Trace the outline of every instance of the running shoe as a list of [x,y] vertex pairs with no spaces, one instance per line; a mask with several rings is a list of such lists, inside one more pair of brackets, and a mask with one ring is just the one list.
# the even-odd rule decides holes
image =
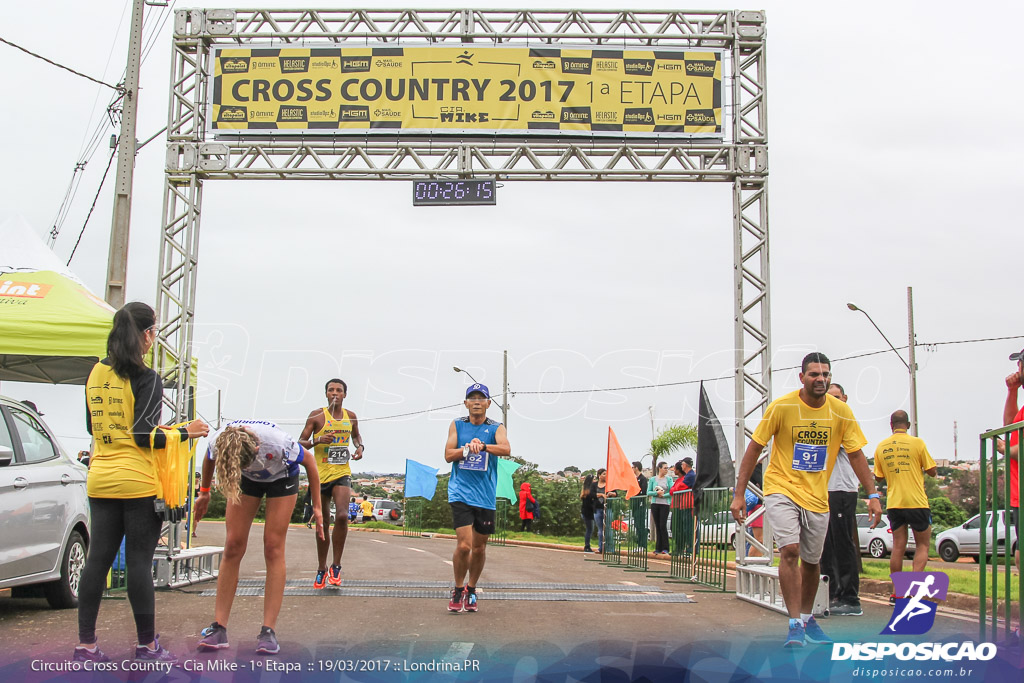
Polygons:
[[830,608],[830,616],[863,616],[863,611],[861,605],[852,605],[844,603],[838,603],[831,607]]
[[456,613],[463,611],[463,600],[462,595],[464,591],[457,589],[453,589],[451,597],[447,608],[449,612]]
[[467,590],[464,592],[462,602],[462,611],[467,612],[478,612],[477,595],[475,591],[471,592]]
[[815,644],[829,644],[833,642],[831,638],[825,634],[818,624],[813,615],[804,626],[806,641]]
[[276,638],[276,635],[273,629],[263,626],[257,640],[257,646],[255,652],[258,654],[264,654],[271,655],[276,654],[280,651],[280,647]]
[[327,570],[325,569],[323,570],[318,570],[315,577],[313,585],[315,589],[323,589],[326,584],[326,578]]
[[215,621],[208,627],[202,630],[200,634],[202,637],[197,646],[197,650],[215,650],[228,648],[229,646],[226,628]]
[[150,661],[163,662],[173,664],[179,660],[175,655],[159,644],[159,635],[154,637],[155,650],[143,645],[136,646],[135,651],[135,661]]
[[789,633],[786,641],[784,647],[789,648],[800,647],[804,647],[805,643],[805,630],[802,623],[793,624],[791,619],[791,625],[789,629]]
[[904,596],[898,596],[895,594],[891,594],[889,597],[889,603],[892,604],[896,604],[897,600],[903,597]]
[[91,649],[78,646],[75,647],[72,661],[79,662],[111,662],[110,658],[101,651],[96,644]]
[[342,582],[341,575],[341,565],[331,565],[327,571],[327,582],[332,585],[337,586],[341,586]]

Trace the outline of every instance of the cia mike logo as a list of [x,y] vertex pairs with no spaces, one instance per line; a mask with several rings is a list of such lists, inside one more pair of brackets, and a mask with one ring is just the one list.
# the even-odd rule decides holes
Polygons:
[[918,635],[926,633],[934,624],[937,608],[936,600],[946,600],[949,584],[949,576],[941,572],[899,572],[891,575],[896,595],[905,596],[897,598],[891,619],[880,634],[887,635]]

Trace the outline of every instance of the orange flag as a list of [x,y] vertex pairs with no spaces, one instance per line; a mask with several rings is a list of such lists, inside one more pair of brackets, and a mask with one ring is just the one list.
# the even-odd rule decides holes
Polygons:
[[632,466],[620,445],[611,427],[609,427],[607,461],[606,490],[625,490],[627,499],[640,493],[640,488],[636,477],[632,470]]

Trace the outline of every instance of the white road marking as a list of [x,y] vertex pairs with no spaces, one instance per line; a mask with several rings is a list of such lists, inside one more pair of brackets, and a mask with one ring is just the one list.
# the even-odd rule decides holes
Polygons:
[[371,541],[377,543],[386,544],[387,542],[375,539],[371,539]]
[[444,560],[444,563],[449,564],[447,565],[453,566],[453,561],[448,560]]
[[640,584],[630,581],[620,581],[621,584],[626,585],[635,586],[640,585]]
[[426,551],[420,549],[410,547],[407,549],[417,552],[425,553]]

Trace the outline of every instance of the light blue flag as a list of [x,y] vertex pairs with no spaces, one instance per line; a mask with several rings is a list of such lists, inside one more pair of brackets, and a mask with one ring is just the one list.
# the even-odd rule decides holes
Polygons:
[[428,500],[432,499],[436,490],[438,468],[433,468],[413,460],[407,459],[406,465],[405,489],[404,494],[406,498],[422,497]]

